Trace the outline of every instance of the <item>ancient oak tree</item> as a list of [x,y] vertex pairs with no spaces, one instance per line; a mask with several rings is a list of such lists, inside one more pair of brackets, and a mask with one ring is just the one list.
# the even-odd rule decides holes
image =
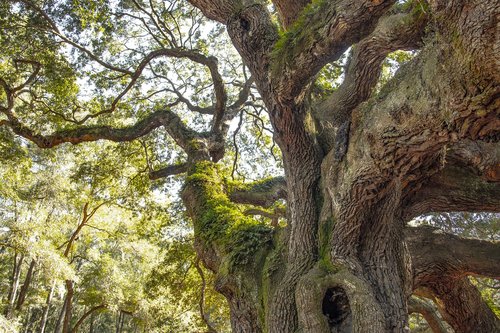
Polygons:
[[[375,0],[275,0],[271,2],[252,0],[128,1],[96,1],[8,0],[1,3],[2,29],[0,125],[44,148],[101,140],[132,141],[160,132],[154,143],[180,150],[175,164],[150,171],[151,180],[173,175],[185,175],[181,197],[194,227],[196,251],[202,263],[216,274],[216,288],[229,302],[233,332],[409,332],[408,311],[421,312],[435,331],[443,330],[443,319],[457,332],[498,332],[499,321],[466,276],[500,277],[500,244],[492,242],[460,238],[429,228],[407,226],[412,218],[430,212],[463,211],[500,211],[500,77],[499,2],[494,0],[419,0],[397,1]],[[221,169],[236,131],[229,126],[250,109],[264,110],[283,160],[284,176],[251,183],[230,181]],[[380,79],[385,59],[395,51],[411,51],[412,56],[388,81]],[[435,313],[412,294],[435,300],[440,316]],[[325,69],[334,67],[341,75],[325,86]],[[220,50],[224,46],[235,50],[233,58]],[[186,121],[186,114],[196,115],[197,121]],[[286,208],[276,206],[277,201],[286,202]],[[273,220],[266,223],[255,214]]]

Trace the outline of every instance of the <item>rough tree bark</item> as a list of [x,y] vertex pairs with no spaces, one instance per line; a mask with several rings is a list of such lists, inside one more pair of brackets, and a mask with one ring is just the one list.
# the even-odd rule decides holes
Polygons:
[[[339,331],[404,332],[409,330],[407,301],[414,287],[411,259],[404,233],[404,226],[409,214],[407,206],[421,192],[429,190],[429,179],[443,177],[448,167],[466,171],[465,166],[446,161],[447,148],[468,140],[497,142],[498,136],[498,71],[494,64],[499,44],[495,34],[498,5],[492,1],[446,1],[416,2],[410,11],[397,12],[391,1],[313,2],[293,18],[282,18],[289,32],[279,37],[266,8],[256,3],[196,0],[191,2],[209,17],[225,24],[233,43],[252,72],[257,86],[267,106],[277,141],[283,154],[287,184],[288,228],[278,232],[267,262],[260,269],[263,298],[250,298],[251,290],[244,281],[249,278],[242,272],[229,272],[222,268],[226,249],[216,247],[210,242],[199,242],[198,251],[207,266],[217,272],[226,285],[219,286],[230,302],[235,332],[322,332]],[[343,84],[331,97],[318,105],[310,101],[308,94],[313,75],[326,63],[336,59],[353,43],[357,43]],[[395,78],[379,93],[370,99],[382,60],[392,50],[422,47],[419,55],[397,73]],[[489,184],[490,194],[486,203],[466,194],[467,205],[456,209],[479,210],[498,210],[498,184]],[[196,225],[203,215],[188,207],[205,203],[194,195],[185,195],[184,200]],[[280,15],[297,13],[298,2],[276,1]],[[460,312],[446,307],[442,314],[457,331],[470,332],[472,326],[454,324],[449,311]],[[429,204],[418,213],[428,212],[440,201],[426,196]],[[488,174],[492,181],[498,181],[498,162]],[[455,190],[464,193],[466,184],[457,183]],[[437,295],[451,295],[449,291],[434,289]],[[269,271],[272,260],[283,266]],[[492,327],[475,326],[482,332],[490,332]],[[192,191],[189,180],[184,193]],[[290,20],[297,20],[297,25],[290,24]],[[470,312],[480,311],[468,306]],[[450,190],[443,184],[441,191]],[[450,201],[463,199],[458,196]]]
[[[67,142],[75,144],[103,139],[121,142],[133,140],[162,127],[187,154],[186,162],[150,173],[152,179],[186,172],[182,198],[194,226],[195,248],[202,263],[216,274],[216,287],[228,300],[234,332],[312,333],[341,332],[408,332],[408,301],[413,293],[435,300],[442,317],[458,332],[498,332],[500,322],[480,298],[477,290],[467,279],[468,274],[498,278],[499,244],[445,236],[425,228],[408,228],[405,223],[422,213],[446,211],[500,211],[500,177],[499,134],[500,87],[498,21],[500,5],[496,0],[413,0],[403,3],[393,0],[273,1],[280,21],[278,25],[264,2],[247,0],[190,0],[205,16],[226,26],[229,37],[252,75],[235,103],[227,106],[227,95],[215,60],[194,50],[162,49],[149,53],[133,72],[99,61],[100,65],[131,78],[130,88],[153,58],[164,56],[188,59],[208,67],[214,86],[215,103],[210,107],[197,107],[176,92],[190,111],[214,115],[210,131],[200,133],[189,128],[168,108],[154,112],[132,126],[118,129],[107,126],[73,128],[42,136],[20,122],[14,111],[17,93],[31,82],[40,69],[33,63],[33,73],[24,84],[14,87],[0,79],[7,100],[0,110],[7,117],[0,124],[46,149]],[[229,123],[243,106],[254,83],[266,106],[283,159],[285,177],[254,184],[231,184],[220,174],[217,163],[222,157]],[[316,75],[326,65],[338,59],[351,47],[343,82],[330,96],[319,100],[312,95]],[[268,207],[281,198],[286,198],[286,227],[264,225],[245,213],[237,203]],[[399,69],[395,76],[377,92],[376,86],[384,59],[394,50],[419,50],[417,55]]]

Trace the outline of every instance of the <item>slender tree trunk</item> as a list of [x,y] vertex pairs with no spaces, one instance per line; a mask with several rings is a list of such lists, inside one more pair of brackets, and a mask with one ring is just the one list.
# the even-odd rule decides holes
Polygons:
[[20,311],[25,301],[27,293],[31,283],[33,277],[34,271],[34,269],[36,265],[36,260],[32,259],[23,284],[21,287],[17,301],[16,308],[17,311]]
[[63,328],[62,333],[71,333],[71,329],[72,309],[72,305],[74,292],[73,285],[73,281],[69,280],[65,280],[66,288],[65,309],[65,311],[63,323]]
[[125,313],[123,311],[119,311],[119,313],[116,322],[116,333],[121,333],[123,328],[124,322]]
[[74,325],[71,333],[77,333],[78,330],[80,326],[88,316],[91,316],[92,322],[93,320],[93,316],[95,311],[105,308],[105,305],[99,305],[94,307],[93,307],[84,313],[78,321]]
[[121,333],[123,331],[123,327],[125,322],[125,313],[123,313],[120,325],[120,329],[119,333]]
[[28,311],[24,325],[24,333],[28,333],[31,325],[30,326],[32,315],[32,311],[31,307],[28,307]]
[[14,306],[19,284],[21,272],[21,268],[24,258],[24,254],[19,255],[17,252],[14,256],[14,260],[10,286],[9,285],[8,304],[4,313],[7,318],[11,318],[13,313]]
[[89,329],[89,333],[94,333],[94,327],[95,315],[93,312],[91,315]]
[[60,333],[62,332],[64,317],[65,319],[66,305],[67,301],[66,303],[67,296],[65,296],[65,298],[59,314],[56,324],[54,332],[56,333]]
[[55,281],[53,281],[51,285],[51,287],[48,293],[43,311],[42,317],[40,325],[40,333],[45,333],[45,329],[47,324],[49,313],[51,303],[53,295],[55,288]]

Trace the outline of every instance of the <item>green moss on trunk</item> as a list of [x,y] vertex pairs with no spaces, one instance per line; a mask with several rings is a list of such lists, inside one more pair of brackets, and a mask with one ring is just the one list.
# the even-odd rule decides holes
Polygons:
[[194,225],[195,236],[205,242],[214,244],[229,260],[230,266],[245,265],[252,261],[256,251],[272,242],[272,229],[263,223],[244,215],[237,205],[230,201],[226,192],[225,181],[215,163],[208,161],[201,161],[192,166],[188,171],[184,191],[189,192],[192,202],[191,213]]

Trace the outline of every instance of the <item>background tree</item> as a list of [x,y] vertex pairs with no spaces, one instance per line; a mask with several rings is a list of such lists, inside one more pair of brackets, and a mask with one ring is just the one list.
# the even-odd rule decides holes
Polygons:
[[[171,203],[159,201],[149,189],[147,177],[141,177],[147,182],[137,181],[141,174],[135,167],[137,161],[121,153],[126,151],[115,145],[104,147],[100,152],[91,146],[69,147],[60,151],[44,151],[31,147],[23,147],[23,142],[2,131],[4,138],[1,157],[0,175],[4,181],[0,190],[0,231],[0,259],[2,310],[8,320],[2,321],[2,332],[128,332],[139,330],[162,332],[166,330],[197,331],[206,327],[199,310],[202,280],[194,266],[195,260],[192,250],[175,251],[191,234],[181,225],[172,225],[168,207]],[[217,329],[223,330],[227,325],[227,316],[223,302],[210,288],[205,288],[205,307],[216,308],[211,317]],[[173,275],[170,280],[155,279],[157,269]],[[143,201],[144,207],[139,207],[131,198]],[[104,158],[108,158],[114,162],[103,166]],[[158,291],[152,296],[151,291],[154,287]],[[182,289],[184,298],[178,297]],[[128,172],[134,175],[128,179]],[[13,271],[18,272],[14,279]],[[205,272],[208,280],[211,275]]]
[[[500,206],[498,156],[499,101],[497,1],[421,1],[273,1],[191,0],[192,7],[183,2],[121,1],[111,4],[101,1],[69,2],[13,0],[2,3],[2,64],[0,69],[2,92],[1,125],[44,148],[106,139],[117,142],[142,141],[150,179],[185,173],[181,197],[194,227],[196,253],[206,268],[215,273],[215,287],[229,302],[233,332],[326,332],[335,331],[408,332],[408,300],[413,292],[436,300],[442,317],[458,332],[494,332],[500,323],[467,276],[471,275],[498,278],[498,242],[467,239],[437,232],[431,228],[406,226],[412,218],[429,212],[478,211],[497,212]],[[243,183],[236,173],[240,151],[237,143],[250,137],[239,134],[247,115],[261,125],[256,141],[273,149],[272,140],[265,139],[267,116],[271,124],[273,137],[281,153],[284,176]],[[383,62],[392,52],[411,49],[414,53],[385,61],[405,62],[392,77]],[[224,166],[231,154],[236,159],[229,171]],[[234,151],[225,153],[232,140]],[[285,220],[281,203],[286,200]]]

